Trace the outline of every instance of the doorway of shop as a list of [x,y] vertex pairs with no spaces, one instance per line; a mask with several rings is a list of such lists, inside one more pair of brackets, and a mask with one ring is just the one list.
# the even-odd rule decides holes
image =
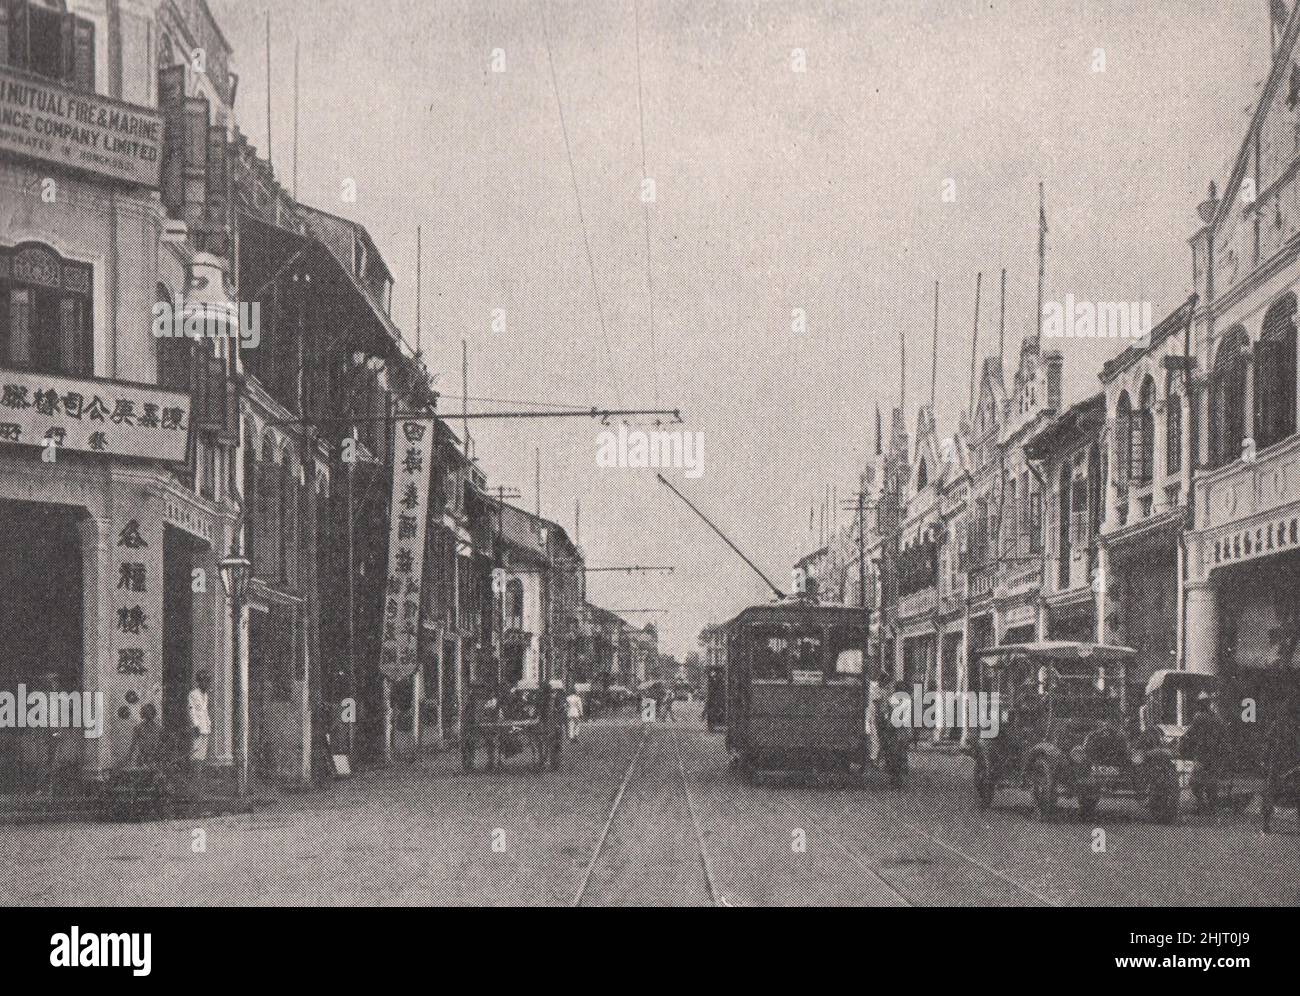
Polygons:
[[[28,691],[80,692],[83,688],[83,567],[79,524],[85,519],[83,510],[69,506],[0,500],[0,649],[0,689],[17,696],[20,684]],[[0,793],[56,791],[78,777],[84,738],[66,730],[5,727],[0,730]]]

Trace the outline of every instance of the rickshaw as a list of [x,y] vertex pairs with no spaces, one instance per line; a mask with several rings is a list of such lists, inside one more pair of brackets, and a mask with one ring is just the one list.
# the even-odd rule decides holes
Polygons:
[[[1198,699],[1205,694],[1217,698],[1222,702],[1232,699],[1225,692],[1224,682],[1217,675],[1169,669],[1161,669],[1154,672],[1147,683],[1139,716],[1143,744],[1149,747],[1165,747],[1174,754],[1181,789],[1190,788],[1194,761],[1184,755],[1183,738],[1191,725]],[[1262,790],[1264,781],[1259,763],[1259,743],[1245,724],[1234,721],[1234,710],[1228,708],[1221,711],[1227,734],[1227,741],[1221,774],[1216,781],[1214,797],[1224,801],[1235,813],[1244,810],[1254,795]]]
[[1265,750],[1266,775],[1260,802],[1261,825],[1266,834],[1272,832],[1272,821],[1276,808],[1291,808],[1300,813],[1300,716],[1296,715],[1300,711],[1293,702],[1288,714],[1281,715],[1271,728]]
[[1127,734],[1122,699],[1126,663],[1136,655],[1132,648],[1060,641],[1046,641],[1024,644],[1008,644],[986,649],[980,656],[979,692],[991,696],[1001,722],[997,736],[977,739],[973,745],[974,785],[980,809],[993,805],[998,788],[1007,785],[1030,789],[1039,818],[1046,821],[1056,816],[1061,798],[1074,797],[1083,819],[1094,815],[1102,796],[1129,796],[1143,799],[1156,821],[1171,822],[1177,818],[1180,789],[1173,753],[1167,746],[1131,743]]
[[497,690],[477,685],[471,690],[462,729],[462,761],[465,772],[475,771],[477,754],[482,750],[486,758],[486,770],[491,771],[499,767],[503,760],[527,753],[531,759],[532,770],[540,773],[548,766],[553,770],[559,770],[563,740],[564,692],[554,681],[549,689],[523,685]]

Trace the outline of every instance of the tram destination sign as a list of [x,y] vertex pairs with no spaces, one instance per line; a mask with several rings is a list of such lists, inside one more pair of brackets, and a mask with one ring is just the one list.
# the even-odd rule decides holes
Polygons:
[[155,188],[159,186],[164,128],[162,116],[148,109],[88,93],[23,73],[0,68],[0,150],[90,172],[123,182]]
[[20,371],[0,370],[0,446],[11,444],[41,447],[55,452],[66,449],[112,456],[139,458],[168,462],[184,462],[187,454],[190,398],[187,394],[113,381],[82,380]]

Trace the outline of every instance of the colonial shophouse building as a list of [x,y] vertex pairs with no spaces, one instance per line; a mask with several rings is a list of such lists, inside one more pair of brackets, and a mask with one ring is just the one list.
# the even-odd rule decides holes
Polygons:
[[1098,639],[1094,584],[1105,489],[1101,443],[1106,420],[1106,397],[1100,392],[1063,410],[1057,417],[1041,425],[1025,442],[1026,459],[1040,468],[1045,484],[1042,591],[1044,639],[1094,642]]
[[[216,564],[234,538],[239,507],[233,486],[237,439],[231,389],[232,340],[224,334],[185,343],[182,356],[154,334],[156,302],[229,332],[233,314],[232,228],[221,158],[208,159],[207,148],[224,144],[236,81],[228,69],[229,49],[201,0],[180,4],[109,0],[13,0],[0,6],[0,588],[0,688],[80,690],[102,695],[106,734],[99,739],[63,736],[51,752],[38,731],[0,730],[0,776],[17,789],[95,779],[123,761],[144,705],[157,708],[170,750],[189,751],[186,697],[199,669],[211,675],[214,728],[208,762],[228,770],[232,760],[230,628]],[[192,55],[203,50],[202,72]]]
[[1200,301],[1194,319],[1196,441],[1187,550],[1185,662],[1188,669],[1221,673],[1259,701],[1262,714],[1275,706],[1278,687],[1294,673],[1300,623],[1300,438],[1297,434],[1296,294],[1300,278],[1300,129],[1300,10],[1292,9],[1223,196],[1201,205],[1203,226],[1192,238],[1194,286]]
[[1107,497],[1100,535],[1095,581],[1099,641],[1129,646],[1138,651],[1137,662],[1128,669],[1125,697],[1128,707],[1140,701],[1145,684],[1156,669],[1179,667],[1180,585],[1188,474],[1191,462],[1186,393],[1178,367],[1184,354],[1192,303],[1187,302],[1156,325],[1148,336],[1104,365],[1101,376],[1106,401],[1107,425],[1102,441],[1107,480]]

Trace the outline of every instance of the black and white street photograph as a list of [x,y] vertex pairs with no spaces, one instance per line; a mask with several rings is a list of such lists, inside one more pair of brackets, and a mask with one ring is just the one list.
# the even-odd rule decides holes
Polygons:
[[[1230,972],[1264,966],[1259,908],[1300,906],[1300,3],[1277,0],[0,0],[0,907],[43,909],[34,945],[12,943],[47,966],[150,975],[207,907],[1104,907],[1123,914],[1017,925],[1015,933],[1098,934],[1095,969]],[[925,950],[922,928],[894,914],[897,950]],[[256,948],[276,932],[248,924]]]

